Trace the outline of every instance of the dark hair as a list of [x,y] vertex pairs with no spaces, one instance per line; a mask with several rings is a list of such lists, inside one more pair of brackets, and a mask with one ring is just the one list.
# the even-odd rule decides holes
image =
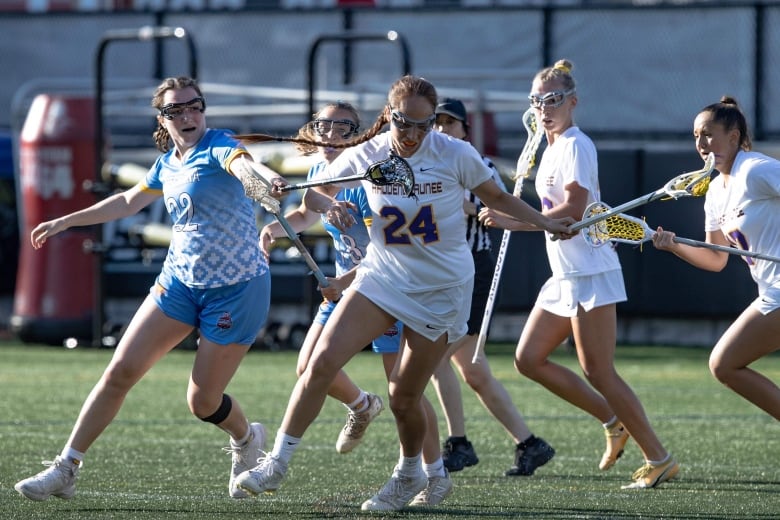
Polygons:
[[[198,96],[203,97],[202,92],[195,79],[183,75],[178,77],[170,77],[163,80],[155,90],[152,98],[151,105],[158,110],[162,108],[165,91],[179,89],[192,88],[197,92]],[[163,153],[169,151],[172,146],[170,136],[167,130],[158,118],[158,128],[154,131],[153,136],[157,149]]]
[[317,147],[324,146],[331,146],[335,148],[348,148],[365,142],[376,136],[390,120],[391,108],[397,105],[401,100],[414,96],[420,96],[426,98],[430,104],[433,111],[436,106],[438,97],[435,87],[426,79],[410,75],[405,75],[392,84],[388,93],[388,105],[384,108],[370,128],[353,140],[345,143],[329,144],[299,134],[293,137],[281,137],[255,133],[249,134],[239,134],[234,137],[248,144],[272,141],[289,142]]
[[[329,103],[325,105],[312,115],[312,120],[316,120],[324,110],[331,108],[348,111],[351,115],[351,119],[359,129],[361,122],[358,110],[350,103],[340,100],[338,101]],[[317,140],[317,135],[313,132],[312,122],[308,122],[299,129],[296,138],[313,141]],[[296,142],[295,146],[298,151],[304,155],[312,155],[318,151],[318,147],[305,142]]]
[[713,122],[720,124],[728,131],[736,129],[740,132],[739,147],[743,150],[748,151],[752,149],[752,140],[748,130],[746,119],[737,102],[733,97],[727,96],[723,96],[719,102],[711,104],[702,109],[699,113],[710,113]]

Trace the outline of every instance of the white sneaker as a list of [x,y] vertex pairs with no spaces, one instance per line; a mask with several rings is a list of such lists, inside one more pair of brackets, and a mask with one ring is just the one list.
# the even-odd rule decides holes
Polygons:
[[262,493],[272,493],[277,490],[287,471],[287,465],[280,460],[271,456],[269,453],[265,457],[259,460],[259,464],[255,467],[238,475],[235,481],[236,486],[240,489],[253,496]]
[[358,413],[352,411],[348,411],[347,422],[341,431],[337,440],[336,447],[337,452],[344,454],[353,450],[361,441],[369,424],[385,409],[381,399],[378,395],[367,393],[368,402],[368,406],[366,410]]
[[232,455],[232,464],[229,482],[229,495],[233,498],[247,498],[249,494],[235,486],[235,481],[238,475],[248,470],[258,463],[262,457],[264,452],[266,439],[266,432],[264,426],[260,423],[251,423],[249,426],[251,434],[249,439],[243,446],[236,446],[231,438],[229,446],[223,449]]
[[75,485],[79,470],[79,466],[73,462],[57,456],[54,461],[44,461],[43,464],[50,467],[33,476],[18,482],[14,487],[19,493],[32,500],[39,501],[45,500],[52,496],[64,499],[71,499],[76,492]]
[[412,506],[435,506],[441,503],[452,491],[453,485],[449,473],[445,468],[445,476],[436,476],[428,478],[426,487],[416,495],[409,505]]
[[416,476],[412,477],[400,475],[396,466],[391,477],[381,490],[371,498],[365,501],[360,508],[364,511],[395,511],[400,510],[406,506],[412,499],[426,488],[428,480],[425,474],[420,470]]

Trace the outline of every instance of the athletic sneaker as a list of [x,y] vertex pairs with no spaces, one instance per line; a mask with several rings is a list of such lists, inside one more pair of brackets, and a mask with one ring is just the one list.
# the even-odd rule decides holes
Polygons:
[[542,438],[531,436],[531,438],[518,444],[515,451],[515,461],[513,466],[505,472],[505,476],[530,476],[534,474],[535,470],[550,461],[555,456],[555,450],[545,441]]
[[439,504],[451,493],[453,486],[448,470],[445,469],[445,476],[440,476],[428,477],[427,484],[425,488],[415,496],[409,505],[412,506],[435,506]]
[[16,483],[14,487],[19,493],[32,500],[39,501],[45,500],[52,496],[64,499],[69,499],[73,497],[76,491],[75,486],[79,470],[79,465],[57,456],[54,461],[44,461],[43,464],[49,467],[33,476]]
[[383,411],[384,407],[381,399],[378,395],[367,393],[368,405],[367,409],[362,412],[357,412],[349,411],[346,423],[341,431],[337,440],[336,447],[337,452],[344,454],[348,453],[354,449],[361,441],[369,424]]
[[679,471],[679,465],[670,455],[667,461],[656,466],[646,463],[632,475],[633,483],[620,487],[623,489],[642,489],[653,488],[675,477]]
[[400,510],[406,506],[416,495],[425,489],[428,483],[428,479],[421,469],[417,475],[412,477],[400,475],[396,466],[391,477],[378,493],[363,503],[361,507],[362,511],[395,511]]
[[613,466],[622,455],[626,444],[629,438],[629,434],[621,422],[617,422],[614,426],[605,429],[606,444],[606,448],[599,465],[599,470],[607,470]]
[[443,446],[442,453],[442,457],[445,468],[451,472],[455,472],[460,471],[467,467],[473,466],[477,464],[479,460],[471,443],[464,437],[460,438],[452,437],[448,437]]
[[235,481],[239,474],[252,468],[260,459],[263,455],[266,439],[266,432],[264,426],[260,423],[252,423],[250,426],[250,436],[247,442],[241,446],[236,446],[232,438],[229,446],[223,449],[227,452],[232,454],[232,464],[229,482],[229,495],[233,498],[244,498],[249,497],[247,493],[236,486]]
[[287,471],[287,465],[280,460],[271,456],[270,454],[266,454],[266,456],[258,460],[259,464],[253,468],[240,474],[236,478],[235,483],[238,488],[253,496],[262,493],[273,493],[277,490]]

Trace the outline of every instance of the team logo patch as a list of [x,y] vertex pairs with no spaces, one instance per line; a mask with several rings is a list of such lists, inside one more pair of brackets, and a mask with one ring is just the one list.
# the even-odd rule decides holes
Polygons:
[[219,329],[226,330],[232,328],[232,319],[229,312],[224,312],[218,319],[216,324]]

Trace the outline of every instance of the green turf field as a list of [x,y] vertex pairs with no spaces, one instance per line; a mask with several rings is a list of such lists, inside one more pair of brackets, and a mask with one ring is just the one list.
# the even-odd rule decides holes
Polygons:
[[[383,485],[399,455],[391,412],[385,411],[369,429],[364,443],[349,455],[337,455],[334,444],[346,412],[331,400],[307,433],[281,489],[274,495],[235,501],[226,495],[230,458],[220,449],[228,444],[226,435],[190,416],[185,401],[186,383],[194,352],[176,350],[163,360],[131,393],[117,419],[89,451],[73,500],[28,501],[13,490],[14,483],[43,469],[39,461],[52,459],[61,449],[82,402],[109,359],[112,351],[0,344],[0,438],[4,457],[0,457],[0,519],[163,519],[346,518],[364,517],[588,519],[592,518],[759,519],[780,518],[780,429],[778,423],[717,383],[708,373],[706,350],[656,347],[619,347],[618,370],[639,395],[658,434],[682,465],[679,477],[655,490],[629,491],[619,489],[642,462],[638,447],[630,442],[622,459],[606,474],[596,468],[605,442],[600,424],[514,372],[510,345],[488,345],[492,367],[524,414],[532,430],[556,447],[556,457],[532,477],[503,477],[512,460],[513,444],[498,424],[488,416],[471,391],[464,388],[468,433],[481,460],[478,465],[453,474],[455,490],[442,506],[429,510],[410,510],[388,515],[360,513],[360,504]],[[273,438],[294,381],[295,352],[249,354],[229,389],[252,419],[266,423]],[[386,395],[379,358],[363,352],[346,367],[361,387]],[[774,355],[755,365],[775,381],[780,381],[780,356]],[[562,363],[575,367],[575,357],[563,347],[554,357]]]

